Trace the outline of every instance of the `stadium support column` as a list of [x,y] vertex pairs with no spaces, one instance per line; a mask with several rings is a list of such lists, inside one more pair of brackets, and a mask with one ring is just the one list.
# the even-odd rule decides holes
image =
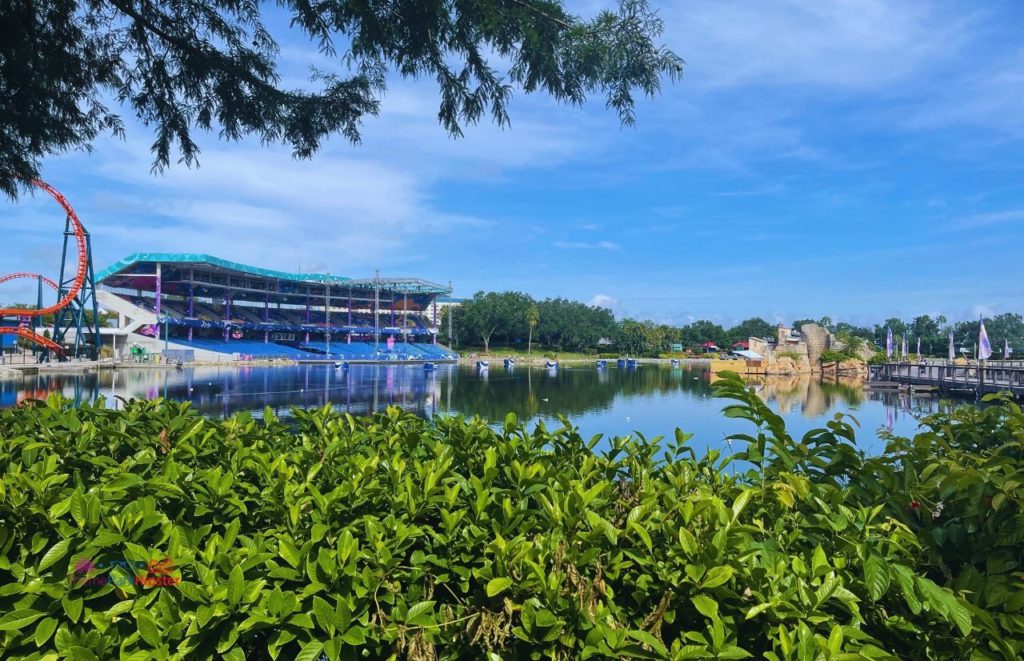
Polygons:
[[[190,269],[189,295],[188,312],[189,319],[194,319],[194,271]],[[191,343],[193,337],[193,328],[190,326],[188,330],[188,338]]]
[[229,342],[230,334],[230,326],[231,300],[232,296],[230,291],[226,291],[225,298],[225,314],[224,321],[225,325],[224,334],[224,340]]
[[155,284],[155,313],[158,320],[160,319],[161,313],[162,287],[162,264],[159,262],[156,263]]
[[[310,296],[309,291],[307,286],[307,291],[305,307],[305,324],[308,326],[310,322]],[[305,333],[305,342],[308,346],[310,339],[310,334],[308,330]]]
[[348,326],[351,327],[352,325],[352,310],[353,302],[352,293],[352,289],[350,286],[349,290],[348,305]]
[[[269,283],[268,288],[265,292],[265,298],[264,321],[265,323],[269,323]],[[269,343],[269,330],[264,330],[264,343],[267,344]]]
[[325,287],[325,310],[326,332],[325,336],[326,344],[326,352],[329,357],[331,353],[330,341],[331,343],[330,298],[330,284],[328,283]]
[[379,351],[379,270],[376,269],[374,279],[374,339],[375,359]]

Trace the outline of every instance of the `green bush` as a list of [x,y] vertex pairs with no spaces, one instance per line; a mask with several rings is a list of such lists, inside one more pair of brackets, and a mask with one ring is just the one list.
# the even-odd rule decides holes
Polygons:
[[[615,437],[602,453],[570,427],[526,429],[511,416],[497,429],[478,419],[438,418],[433,424],[394,408],[368,419],[325,410],[300,411],[288,426],[266,411],[261,421],[243,413],[226,420],[206,419],[181,403],[133,401],[117,412],[97,404],[77,409],[60,400],[0,412],[0,647],[3,658],[143,659],[382,658],[765,658],[769,659],[1016,658],[1024,651],[1024,586],[1021,581],[1024,415],[1012,402],[932,418],[917,439],[889,438],[885,454],[866,459],[853,448],[854,429],[844,417],[793,440],[776,414],[728,372],[715,388],[733,401],[724,413],[751,421],[751,433],[730,439],[746,447],[736,458],[695,454],[680,431],[671,442]],[[170,584],[151,584],[154,573]]]
[[776,353],[776,358],[787,358],[798,361],[802,360],[806,356],[803,354],[801,354],[795,351],[781,351]]
[[852,357],[848,352],[832,349],[825,349],[820,356],[820,362],[825,363],[843,362],[852,358]]
[[889,359],[884,351],[879,351],[874,354],[868,359],[867,363],[870,365],[875,365],[884,364],[889,361]]

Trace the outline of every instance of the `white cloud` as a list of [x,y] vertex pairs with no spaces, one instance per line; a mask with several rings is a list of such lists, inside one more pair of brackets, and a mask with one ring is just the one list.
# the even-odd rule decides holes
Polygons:
[[553,242],[555,247],[567,249],[593,249],[616,250],[621,248],[620,244],[605,240],[596,242],[560,241]]
[[687,79],[700,87],[723,87],[780,85],[808,85],[857,90],[874,89],[903,80],[943,59],[952,58],[964,44],[965,28],[972,17],[950,15],[941,3],[894,0],[789,0],[767,3],[753,3],[740,0],[705,0],[694,2],[667,4],[663,13],[669,39],[687,60]]
[[1017,222],[1024,222],[1024,208],[1004,211],[985,213],[961,217],[954,220],[948,225],[949,229],[960,230],[968,230],[984,228],[1006,223]]
[[1024,85],[1024,51],[1019,51],[1009,56],[982,61],[952,81],[945,80],[924,92],[921,99],[900,109],[895,117],[902,127],[918,130],[929,130],[965,125],[997,130],[1016,138],[1024,138],[1024,129],[1020,120],[1024,113],[1024,94],[1020,93]]
[[590,306],[606,308],[610,310],[616,310],[619,304],[619,300],[605,294],[595,294],[589,302]]

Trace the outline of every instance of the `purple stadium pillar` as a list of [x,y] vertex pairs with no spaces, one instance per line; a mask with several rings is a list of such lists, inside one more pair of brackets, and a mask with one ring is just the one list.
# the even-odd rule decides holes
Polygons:
[[395,322],[395,302],[393,297],[390,306],[390,326],[394,328]]
[[225,324],[224,337],[225,341],[229,341],[230,337],[230,330],[229,326],[231,306],[231,293],[227,292],[225,296],[225,319],[224,317]]
[[155,312],[158,322],[160,321],[162,296],[161,292],[162,284],[162,266],[159,262],[156,264],[155,285],[155,296],[156,300],[155,307]]
[[[191,273],[190,274],[189,294],[188,313],[188,318],[194,318],[194,286]],[[188,331],[188,338],[191,342],[193,338],[193,329],[191,326]]]
[[[305,308],[305,323],[308,325],[310,322],[310,297],[307,288],[307,292]],[[305,343],[308,344],[310,340],[310,334],[308,329],[305,334]]]

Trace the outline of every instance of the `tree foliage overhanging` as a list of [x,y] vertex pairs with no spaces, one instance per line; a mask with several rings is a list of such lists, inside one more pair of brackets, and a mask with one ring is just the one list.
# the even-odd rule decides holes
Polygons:
[[311,41],[330,62],[329,70],[315,70],[305,88],[286,88],[278,69],[279,49],[261,3],[224,0],[9,0],[0,4],[0,188],[15,197],[23,181],[37,176],[43,157],[71,149],[89,149],[94,139],[104,132],[123,133],[123,122],[113,105],[123,106],[155,130],[154,169],[168,167],[176,150],[185,164],[194,163],[200,150],[194,130],[213,130],[230,141],[252,134],[265,143],[284,142],[299,159],[312,156],[326,137],[337,132],[358,143],[362,119],[377,114],[389,74],[435,80],[440,93],[438,120],[453,137],[488,113],[499,124],[508,124],[507,106],[514,90],[548,93],[557,100],[580,105],[590,93],[602,94],[624,124],[633,123],[636,94],[656,95],[663,77],[681,75],[683,60],[659,43],[663,24],[645,0],[620,0],[617,11],[603,11],[588,20],[568,13],[561,0],[333,0],[317,3],[289,0],[278,3],[290,19],[290,30]]

